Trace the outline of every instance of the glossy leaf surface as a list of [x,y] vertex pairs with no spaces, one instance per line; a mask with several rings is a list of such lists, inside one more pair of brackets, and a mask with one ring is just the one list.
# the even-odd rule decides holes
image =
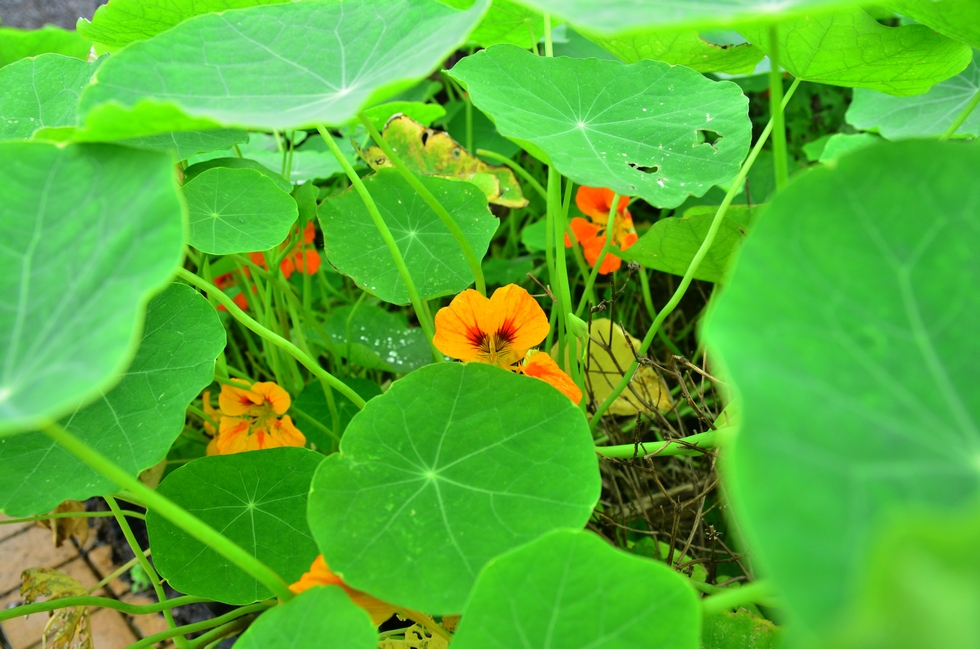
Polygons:
[[[310,481],[323,455],[301,448],[284,447],[199,458],[176,470],[160,483],[158,491],[244,548],[290,583],[295,582],[309,567],[318,552],[307,527],[305,514]],[[159,572],[177,590],[231,604],[244,604],[272,597],[269,590],[212,549],[207,547],[150,509],[147,514],[147,528]]]
[[[474,103],[496,123],[498,130],[581,185],[609,187],[623,196],[639,196],[658,207],[676,207],[689,195],[702,195],[714,184],[733,178],[748,150],[751,129],[747,114],[747,101],[738,86],[728,82],[714,82],[687,68],[646,60],[628,66],[615,61],[539,57],[511,45],[497,45],[460,61],[449,73],[466,86]],[[699,131],[709,131],[719,136],[713,144],[699,141]]]
[[298,216],[297,201],[277,186],[275,182],[256,170],[216,167],[196,176],[182,187],[188,206],[190,229],[189,243],[200,251],[212,254],[225,254],[264,251],[272,248],[285,240]]
[[75,125],[78,98],[97,66],[79,59],[57,54],[44,54],[37,57],[21,60],[0,69],[0,139],[29,139],[36,130],[45,127],[67,127]]
[[[364,182],[395,240],[422,299],[460,292],[473,282],[472,273],[455,239],[440,219],[407,182],[393,169],[379,169],[374,175],[364,178]],[[352,189],[323,200],[318,211],[328,261],[340,272],[351,277],[359,286],[387,302],[406,304],[411,300],[389,252],[360,196]],[[451,214],[471,245],[479,260],[485,255],[498,223],[487,207],[486,196],[474,185],[439,178],[421,177],[422,182]]]
[[432,353],[421,327],[409,327],[407,319],[403,314],[386,311],[378,306],[362,305],[352,312],[353,307],[339,307],[331,312],[324,324],[323,329],[329,336],[335,352],[357,365],[366,368],[405,374],[432,362]]
[[[186,407],[213,379],[215,358],[225,345],[225,333],[214,309],[205,298],[186,285],[171,284],[149,302],[145,329],[136,355],[118,384],[91,404],[76,411],[61,421],[62,426],[133,475],[153,466],[166,456],[168,450],[183,429]],[[117,491],[117,486],[58,446],[38,430],[0,440],[0,509],[13,516],[24,516],[48,512],[64,500],[80,500]]]
[[109,146],[70,146],[62,148],[40,143],[0,143],[0,267],[0,293],[8,304],[0,313],[0,348],[4,349],[0,381],[0,428],[30,427],[46,417],[59,417],[114,384],[134,354],[147,300],[178,268],[183,246],[182,213],[168,156]]
[[491,561],[480,574],[462,617],[453,645],[461,649],[492,649],[501,637],[521,638],[525,647],[594,647],[604,649],[699,649],[700,608],[696,594],[685,578],[662,563],[636,556],[615,548],[591,532],[560,529]]
[[682,65],[701,72],[723,72],[731,74],[751,74],[765,55],[761,50],[747,43],[721,46],[707,41],[695,30],[664,31],[654,30],[607,37],[599,35],[588,35],[591,40],[627,63],[647,59]]
[[980,394],[975,389],[973,360],[980,352],[973,332],[980,326],[980,264],[975,253],[980,241],[976,204],[980,197],[972,172],[980,163],[980,151],[952,144],[910,142],[873,146],[841,158],[834,167],[818,167],[799,177],[774,199],[745,244],[735,271],[703,330],[708,346],[723,359],[741,396],[744,416],[726,477],[740,525],[764,570],[781,592],[801,634],[828,634],[853,605],[857,586],[871,551],[870,539],[894,510],[916,506],[945,509],[973,500],[980,490],[975,451],[980,445]]
[[353,419],[341,441],[341,453],[327,457],[314,479],[309,508],[309,524],[328,563],[348,584],[388,602],[437,614],[460,612],[480,569],[493,557],[558,527],[582,527],[590,516],[600,488],[597,462],[586,419],[568,398],[540,380],[516,375],[488,365],[443,363],[420,369],[397,381]]

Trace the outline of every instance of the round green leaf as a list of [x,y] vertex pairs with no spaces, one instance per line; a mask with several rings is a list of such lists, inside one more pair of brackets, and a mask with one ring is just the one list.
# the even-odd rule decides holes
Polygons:
[[[973,56],[969,46],[936,33],[925,25],[907,25],[893,28],[883,25],[862,9],[854,8],[829,14],[806,16],[779,24],[779,65],[794,76],[808,81],[841,86],[872,89],[898,96],[921,94],[937,83],[961,73]],[[772,49],[768,29],[764,25],[739,29],[748,40],[768,54]]]
[[[676,207],[690,195],[702,196],[710,187],[735,177],[748,150],[751,132],[746,99],[736,84],[712,81],[687,68],[647,60],[628,65],[614,61],[540,57],[511,45],[498,45],[461,60],[449,73],[466,86],[474,103],[494,120],[500,133],[522,144],[527,150],[581,185],[609,187],[623,196],[639,196],[659,207]],[[709,134],[718,137],[713,143],[699,142],[699,136]]]
[[[443,222],[395,169],[383,168],[363,180],[395,240],[422,299],[458,293],[474,282],[472,273],[458,244]],[[410,303],[408,292],[389,252],[359,194],[352,189],[327,198],[321,204],[318,211],[328,261],[340,272],[350,277],[361,287],[385,301],[397,304]],[[498,226],[498,221],[488,210],[486,197],[476,186],[469,183],[432,177],[419,177],[420,181],[430,190],[453,217],[472,247],[478,259],[482,259]]]
[[328,456],[314,478],[309,503],[309,525],[327,562],[348,584],[391,603],[436,614],[459,613],[480,569],[495,556],[559,527],[583,527],[599,497],[600,481],[594,447],[585,418],[567,397],[542,381],[509,373],[489,365],[445,363],[424,367],[393,383],[387,392],[375,398],[351,421],[341,442],[339,454]]
[[135,350],[146,302],[180,264],[183,245],[183,217],[169,156],[120,147],[72,145],[63,148],[41,143],[1,143],[0,152],[0,292],[7,306],[0,310],[0,349],[4,349],[0,372],[0,429],[32,427],[49,417],[58,417],[116,383]]
[[651,30],[610,37],[592,34],[587,35],[589,39],[627,63],[648,59],[682,65],[701,72],[723,72],[733,74],[751,74],[765,55],[762,51],[747,43],[719,45],[707,41],[695,30]]
[[923,2],[919,0],[882,0],[881,5],[926,25],[945,35],[965,42],[975,47],[980,47],[980,5],[973,0],[943,0],[939,2]]
[[[925,94],[911,97],[896,97],[870,90],[856,89],[846,115],[847,122],[858,129],[874,131],[891,140],[935,137],[943,134],[963,111],[980,89],[980,65],[975,57],[965,70],[957,76],[937,84]],[[980,111],[974,110],[957,131],[958,136],[968,137],[980,135]]]
[[328,640],[330,649],[376,649],[378,645],[378,633],[367,613],[352,602],[345,592],[338,586],[314,587],[302,593],[290,601],[265,612],[255,621],[235,643],[235,649],[306,649],[323,645]]
[[488,0],[478,0],[469,11],[457,11],[431,0],[348,0],[300,2],[253,7],[192,18],[147,41],[133,44],[107,60],[80,102],[87,124],[107,101],[116,121],[128,121],[116,111],[137,107],[169,106],[185,115],[229,126],[286,130],[323,124],[339,125],[349,122],[365,104],[381,102],[425,77],[463,42],[487,8]]
[[76,107],[81,91],[88,83],[97,66],[82,60],[57,54],[44,54],[39,56],[18,61],[0,69],[0,139],[29,139],[34,132],[43,127],[63,127],[74,126],[76,121]]
[[268,250],[284,241],[298,216],[297,204],[289,194],[281,190],[275,182],[256,170],[243,168],[215,167],[197,175],[183,186],[183,192],[188,205],[190,228],[189,244],[203,252],[218,255]]
[[[213,527],[251,553],[291,584],[309,569],[318,552],[306,523],[307,498],[312,477],[323,455],[302,448],[284,447],[200,458],[174,471],[161,482],[157,491]],[[147,513],[147,528],[157,568],[173,587],[183,593],[206,597],[230,604],[244,604],[272,597],[271,591],[223,557],[150,509]]]
[[870,555],[870,537],[892,510],[914,506],[948,508],[975,498],[980,490],[980,391],[975,390],[975,361],[980,351],[974,332],[980,328],[980,221],[977,213],[980,191],[974,177],[980,162],[980,149],[934,142],[909,142],[869,147],[807,172],[778,193],[746,242],[732,277],[703,331],[710,348],[721,355],[742,398],[744,418],[725,478],[742,528],[759,563],[781,591],[801,633],[827,634],[853,604],[861,569]]
[[493,560],[481,572],[463,614],[452,644],[459,649],[494,649],[501,646],[501,638],[513,638],[511,645],[541,648],[589,647],[600,649],[699,649],[700,607],[696,593],[685,578],[662,563],[633,555],[615,548],[590,532],[557,530]]
[[245,169],[252,169],[262,174],[274,182],[279,189],[286,193],[290,193],[294,186],[282,177],[279,173],[266,166],[262,162],[245,157],[241,158],[235,157],[216,157],[192,164],[184,170],[185,184],[190,182],[199,175],[211,169],[218,168]]
[[[214,309],[203,296],[184,284],[171,284],[152,299],[148,307],[144,332],[136,355],[118,385],[91,404],[76,411],[61,422],[62,426],[133,475],[153,466],[163,458],[184,427],[186,406],[213,380],[215,358],[225,346],[225,332]],[[117,491],[118,486],[71,455],[38,430],[0,440],[0,509],[12,516],[26,516],[48,512],[65,500],[80,500]]]
[[92,44],[76,32],[49,25],[41,29],[33,30],[24,30],[8,27],[0,27],[0,68],[19,60],[47,53],[54,53],[72,57],[83,60],[87,58]]

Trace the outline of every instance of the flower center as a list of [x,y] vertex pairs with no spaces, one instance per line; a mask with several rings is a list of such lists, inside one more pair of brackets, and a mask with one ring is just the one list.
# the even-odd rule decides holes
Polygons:
[[470,341],[479,351],[478,361],[505,367],[509,366],[516,351],[512,346],[516,333],[511,322],[506,322],[497,331],[491,334],[478,330],[472,330],[467,334]]

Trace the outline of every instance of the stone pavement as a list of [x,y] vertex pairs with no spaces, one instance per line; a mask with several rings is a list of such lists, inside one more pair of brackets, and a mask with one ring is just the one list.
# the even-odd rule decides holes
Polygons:
[[47,24],[51,24],[73,30],[79,17],[91,18],[96,8],[107,0],[0,0],[0,17],[4,26],[26,29],[37,29]]
[[[95,547],[95,530],[90,530],[89,539],[79,547],[73,538],[65,542],[61,548],[55,548],[50,530],[40,528],[31,523],[0,524],[0,610],[21,604],[19,592],[21,570],[32,567],[53,568],[69,574],[87,588],[94,586],[115,569],[110,558],[111,548],[106,545]],[[144,637],[164,630],[168,627],[161,614],[131,616],[109,609],[92,609],[90,614],[94,649],[122,649]],[[0,624],[0,648],[4,635],[11,649],[32,649],[41,647],[41,634],[48,619],[47,613],[39,613],[26,617],[15,618]],[[156,602],[153,593],[131,593],[129,584],[117,577],[92,595],[114,598],[140,606]],[[173,646],[168,642],[156,646],[169,649]],[[0,521],[11,520],[0,513]]]

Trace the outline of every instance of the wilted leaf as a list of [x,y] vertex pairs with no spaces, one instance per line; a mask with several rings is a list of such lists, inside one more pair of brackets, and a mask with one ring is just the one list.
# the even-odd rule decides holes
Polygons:
[[[469,152],[446,132],[427,128],[407,115],[394,115],[387,124],[382,135],[395,152],[410,169],[419,174],[464,180],[474,183],[485,193],[489,202],[507,207],[518,208],[526,206],[529,202],[523,196],[520,185],[509,167],[490,165]],[[392,165],[379,147],[373,146],[362,152],[362,156],[373,169]]]
[[[89,531],[87,517],[65,517],[48,519],[36,521],[37,526],[53,530],[53,540],[55,547],[60,547],[69,537],[74,536],[81,545],[87,540]],[[67,500],[58,505],[51,514],[57,514],[77,512],[85,512],[85,504],[75,500]]]
[[704,649],[774,649],[780,646],[783,635],[782,630],[770,621],[759,617],[744,609],[741,609],[734,613],[723,611],[705,618],[702,627],[702,641]]
[[405,631],[403,639],[389,638],[384,639],[378,644],[378,649],[446,649],[449,643],[444,639],[438,636],[434,636],[423,627],[418,624],[414,624]]
[[[43,633],[43,642],[51,649],[93,649],[92,639],[88,612],[85,607],[66,607],[51,612]],[[47,568],[29,568],[22,573],[23,582],[20,591],[25,604],[32,604],[40,598],[48,600],[88,595],[88,591],[78,582],[68,575],[56,570]]]

